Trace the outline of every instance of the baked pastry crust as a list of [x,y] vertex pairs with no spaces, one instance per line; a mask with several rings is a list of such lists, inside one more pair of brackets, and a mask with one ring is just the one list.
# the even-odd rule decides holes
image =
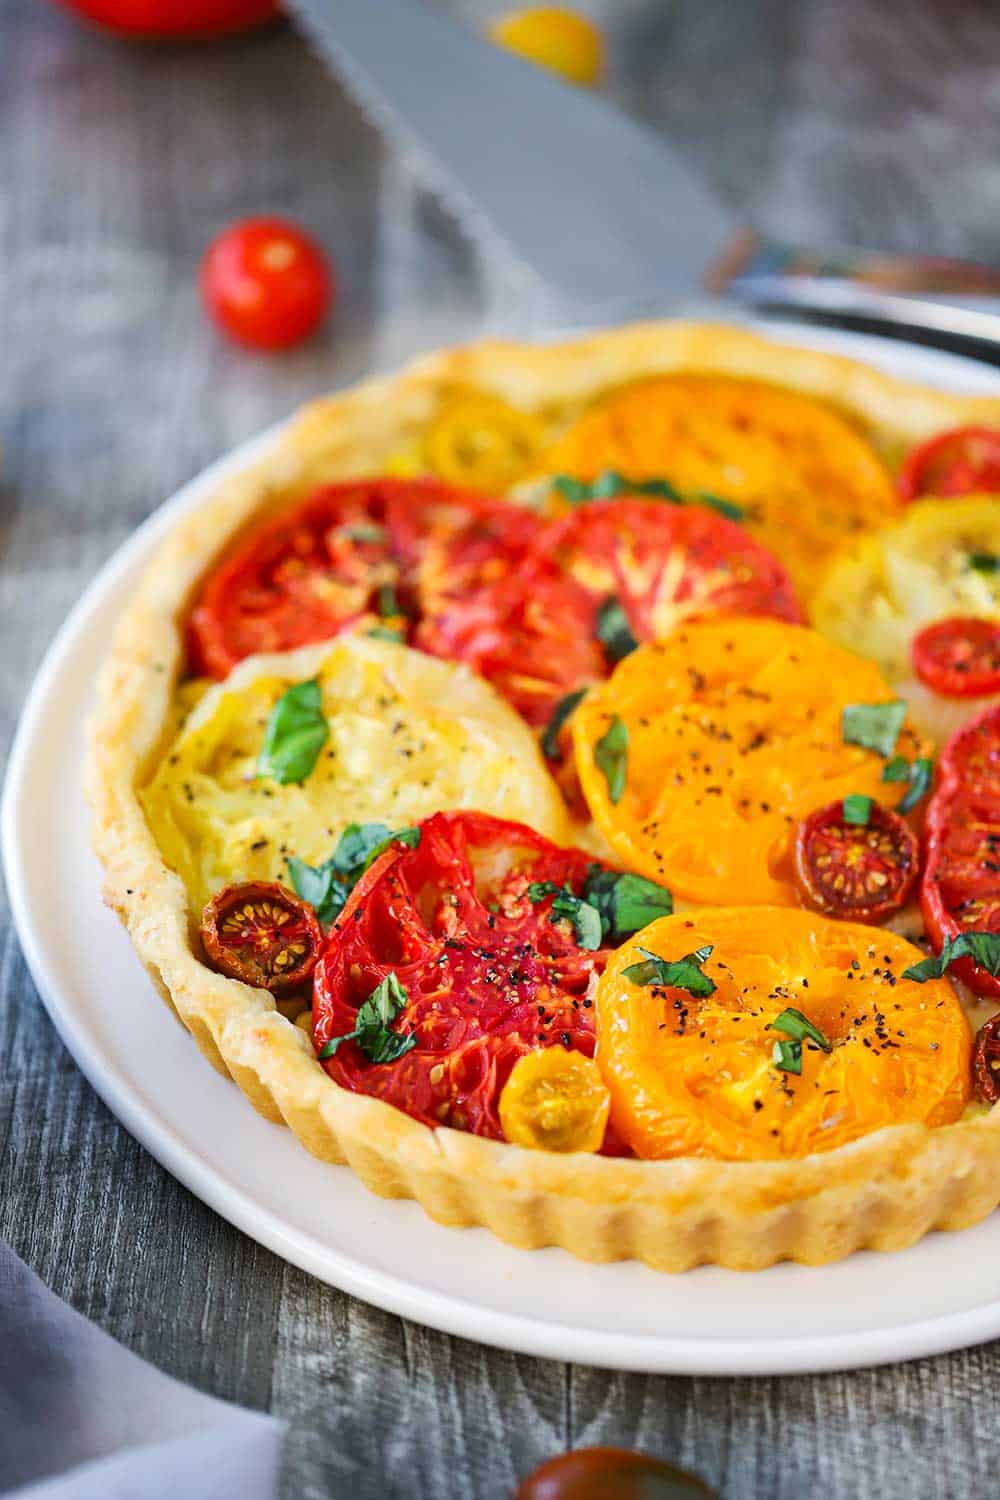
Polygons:
[[250,523],[291,503],[318,483],[380,470],[429,423],[455,386],[471,385],[529,410],[571,411],[604,389],[649,375],[690,369],[769,380],[833,402],[866,428],[886,452],[949,426],[977,422],[1000,426],[1000,399],[957,396],[900,381],[851,359],[769,341],[724,325],[641,324],[547,347],[488,342],[423,358],[397,375],[312,404],[287,425],[259,461],[229,480],[168,536],[117,628],[90,725],[86,779],[108,904],[118,913],[157,988],[218,1071],[232,1077],[261,1115],[288,1124],[305,1147],[324,1161],[349,1164],[371,1190],[386,1197],[412,1197],[442,1225],[487,1227],[504,1241],[527,1249],[555,1244],[588,1261],[636,1258],[657,1269],[679,1271],[706,1262],[739,1269],[760,1269],[785,1258],[820,1265],[862,1248],[899,1249],[935,1228],[959,1229],[981,1220],[1000,1202],[1000,1111],[941,1127],[893,1126],[831,1152],[790,1162],[732,1163],[701,1159],[650,1161],[534,1152],[443,1127],[432,1130],[379,1100],[339,1089],[316,1060],[308,1037],[280,1013],[270,995],[206,969],[195,954],[193,921],[181,881],[163,862],[135,794],[173,727],[171,697],[185,659],[180,622],[199,579],[221,550]]

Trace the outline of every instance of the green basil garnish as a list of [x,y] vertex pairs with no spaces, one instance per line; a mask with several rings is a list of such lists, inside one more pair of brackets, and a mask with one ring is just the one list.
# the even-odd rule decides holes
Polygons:
[[1000,554],[985,552],[973,552],[968,555],[967,564],[970,569],[984,573],[992,574],[1000,572]]
[[866,826],[869,822],[873,804],[873,797],[859,794],[853,794],[844,797],[842,803],[842,814],[846,824],[858,826]]
[[909,782],[909,787],[898,805],[898,811],[905,814],[914,808],[930,789],[933,777],[933,760],[926,757],[919,757],[911,763],[905,757],[896,755],[883,768],[881,780],[888,783]]
[[853,704],[845,706],[842,712],[842,737],[844,741],[874,751],[884,757],[892,755],[906,716],[906,704],[898,699],[884,703],[870,704]]
[[727,518],[736,522],[741,522],[745,520],[746,514],[744,507],[708,492],[699,492],[696,498],[698,503],[710,507]]
[[420,830],[414,827],[404,827],[394,832],[382,823],[350,824],[342,834],[332,856],[316,868],[295,856],[287,858],[287,865],[293,888],[299,896],[313,906],[322,925],[329,926],[344,907],[356,883],[378,856],[396,842],[412,848],[419,844]]
[[403,614],[395,589],[392,584],[386,583],[379,587],[376,598],[376,609],[380,617],[385,618],[397,617]]
[[417,1045],[415,1035],[393,1032],[390,1025],[407,1003],[407,993],[394,971],[390,972],[358,1009],[354,1028],[350,1032],[330,1039],[318,1053],[320,1059],[332,1058],[343,1042],[353,1039],[370,1061],[377,1064],[393,1062]]
[[942,977],[952,962],[963,957],[970,957],[976,965],[983,968],[994,977],[1000,976],[1000,934],[986,931],[967,931],[946,940],[939,955],[930,957],[906,969],[901,977],[921,983]]
[[639,643],[633,634],[623,607],[617,599],[610,597],[602,603],[598,610],[596,620],[596,634],[604,649],[608,662],[613,665],[617,663],[636,649]]
[[322,696],[318,677],[291,686],[279,697],[269,717],[257,766],[257,775],[272,778],[282,784],[301,783],[310,775],[329,736],[329,727],[322,710]]
[[604,935],[615,944],[660,917],[673,913],[673,901],[671,891],[637,874],[614,871],[594,862],[589,866],[582,893],[584,899],[599,911]]
[[403,632],[384,626],[375,626],[364,633],[370,638],[385,640],[398,644],[402,644],[404,640]]
[[616,470],[607,470],[591,481],[584,481],[569,475],[557,475],[552,478],[552,487],[573,506],[593,501],[616,498],[625,495],[644,496],[679,505],[698,504],[710,507],[731,520],[740,521],[745,520],[746,510],[736,503],[709,492],[696,492],[686,495],[664,477],[646,480],[630,479]]
[[644,955],[645,961],[627,966],[622,972],[624,977],[636,985],[678,988],[683,989],[695,997],[704,998],[714,993],[716,986],[713,980],[702,972],[702,967],[713,951],[713,945],[705,945],[677,960],[667,960],[641,946],[637,950]]
[[832,1051],[832,1044],[814,1023],[800,1011],[793,1007],[788,1007],[766,1028],[782,1032],[799,1043],[806,1039],[812,1040],[821,1050],[828,1053]]
[[775,1041],[772,1051],[772,1061],[779,1070],[796,1075],[801,1075],[802,1067],[802,1042],[797,1040],[782,1040]]
[[595,763],[604,776],[607,784],[609,798],[612,804],[618,804],[623,794],[627,780],[628,728],[619,717],[615,716],[606,732],[594,745]]
[[585,950],[594,951],[600,948],[603,935],[602,917],[596,907],[584,898],[576,896],[567,886],[559,886],[553,880],[529,883],[526,893],[529,900],[536,904],[550,895],[554,896],[549,919],[554,923],[562,919],[569,919],[573,925],[578,945]]
[[563,726],[587,693],[587,688],[581,688],[566,695],[557,703],[550,720],[541,738],[541,749],[547,759],[558,762],[562,759],[558,744],[558,736]]

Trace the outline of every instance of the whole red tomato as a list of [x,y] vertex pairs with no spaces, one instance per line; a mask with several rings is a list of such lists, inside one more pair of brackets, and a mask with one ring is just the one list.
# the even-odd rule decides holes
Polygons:
[[274,217],[258,217],[237,223],[224,230],[208,247],[201,268],[202,296],[214,320],[229,336],[250,347],[271,350],[289,347],[312,334],[323,321],[335,296],[335,281],[322,248],[307,234],[292,222]]
[[120,35],[150,39],[176,39],[217,36],[242,30],[273,20],[280,12],[279,0],[57,0],[60,4],[93,22]]

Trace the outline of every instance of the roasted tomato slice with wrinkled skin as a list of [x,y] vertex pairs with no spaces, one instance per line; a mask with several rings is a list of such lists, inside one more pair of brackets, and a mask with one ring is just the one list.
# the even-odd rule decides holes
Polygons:
[[[189,654],[195,672],[221,679],[245,656],[285,650],[331,637],[368,614],[385,616],[378,592],[388,585],[405,605],[409,578],[431,536],[452,530],[486,508],[499,504],[435,481],[376,478],[344,482],[322,488],[287,511],[257,527],[231,549],[203,581],[189,621]],[[394,616],[384,622],[406,635],[407,621]]]
[[982,618],[958,616],[936,621],[922,629],[914,636],[911,647],[912,664],[917,677],[934,692],[945,698],[983,697],[1000,692],[1000,622]]
[[876,924],[903,908],[914,890],[919,872],[919,843],[902,816],[873,802],[867,824],[860,825],[846,821],[842,799],[813,812],[798,824],[794,848],[795,880],[806,904],[816,911],[845,919]]
[[637,640],[652,640],[667,636],[680,620],[695,613],[763,614],[801,624],[803,618],[785,567],[743,527],[703,505],[680,506],[649,499],[625,497],[582,505],[554,524],[545,539],[546,551],[562,570],[601,601],[614,597],[621,603]]
[[547,725],[558,702],[569,693],[606,675],[605,655],[596,635],[598,600],[594,593],[555,566],[551,558],[546,523],[533,513],[512,507],[479,516],[452,536],[439,539],[427,548],[419,568],[418,590],[422,615],[413,643],[433,655],[466,662],[494,685],[532,726],[540,728]]
[[279,995],[301,988],[312,977],[322,946],[322,933],[312,907],[280,884],[265,881],[228,885],[208,902],[202,916],[200,931],[205,954],[212,966],[225,975]]
[[979,1030],[974,1041],[972,1056],[972,1075],[975,1094],[980,1101],[992,1105],[1000,1098],[1000,1014],[989,1019]]
[[914,449],[907,456],[897,477],[897,489],[903,500],[911,501],[922,495],[950,497],[981,491],[1000,491],[1000,430],[976,426],[966,426],[939,433]]
[[526,894],[530,882],[550,881],[580,893],[591,861],[583,851],[560,848],[525,826],[478,813],[441,813],[424,820],[416,848],[388,850],[363,877],[330,932],[314,983],[313,1038],[317,1054],[333,1038],[352,1032],[358,1008],[392,972],[406,991],[407,1001],[392,1026],[416,1037],[416,1045],[393,1063],[373,1064],[352,1040],[322,1064],[340,1086],[383,1099],[429,1126],[448,1125],[493,1139],[504,1140],[498,1100],[517,1060],[540,1047],[566,1047],[592,1058],[595,1048],[592,996],[608,950],[582,950],[570,920],[551,921],[552,894],[532,903]]
[[[1000,932],[1000,705],[992,705],[952,736],[939,757],[937,785],[928,805],[925,826],[925,864],[921,887],[921,904],[926,928],[936,952],[940,952],[945,940],[966,931]],[[1000,980],[974,964],[971,958],[964,957],[952,963],[950,970],[978,994],[1000,1000]]]
[[547,1461],[521,1482],[514,1500],[712,1500],[716,1493],[698,1477],[650,1455],[614,1447],[594,1447],[574,1450]]

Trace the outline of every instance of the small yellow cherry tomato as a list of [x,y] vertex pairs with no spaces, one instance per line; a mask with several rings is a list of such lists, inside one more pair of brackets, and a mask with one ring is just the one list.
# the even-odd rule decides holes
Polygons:
[[510,12],[492,23],[488,34],[493,42],[531,62],[555,72],[573,84],[595,88],[602,81],[605,69],[605,47],[601,32],[592,21],[566,6],[530,6]]
[[494,492],[504,490],[521,478],[537,458],[543,443],[542,426],[534,416],[511,406],[499,398],[480,392],[471,392],[457,397],[446,406],[428,430],[423,439],[423,456],[427,469],[454,485]]
[[598,1151],[602,1143],[610,1106],[610,1095],[595,1060],[557,1046],[526,1054],[518,1060],[501,1094],[499,1105],[500,1122],[507,1140],[515,1145],[558,1152]]

